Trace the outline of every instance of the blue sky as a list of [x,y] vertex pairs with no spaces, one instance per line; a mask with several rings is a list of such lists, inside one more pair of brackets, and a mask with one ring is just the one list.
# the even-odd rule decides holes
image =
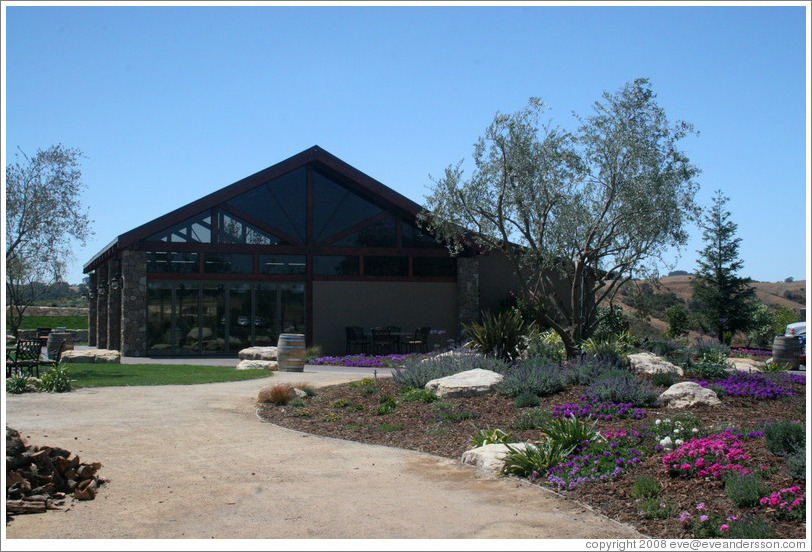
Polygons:
[[[82,281],[81,265],[121,233],[316,144],[411,199],[423,203],[434,175],[461,159],[471,160],[472,146],[498,111],[513,112],[525,106],[529,97],[540,96],[551,109],[550,116],[563,127],[575,128],[571,112],[587,115],[604,90],[615,91],[636,78],[649,77],[669,118],[692,122],[700,134],[685,140],[682,148],[702,170],[698,200],[706,205],[717,188],[732,198],[728,204],[741,239],[742,274],[761,281],[806,278],[808,181],[807,100],[807,9],[799,3],[793,6],[473,6],[259,6],[232,7],[6,6],[5,154],[10,160],[18,146],[28,154],[57,143],[84,150],[83,173],[95,234],[84,247],[74,247],[76,260],[66,277],[71,284]],[[675,268],[693,271],[702,233],[694,227],[691,241]]]

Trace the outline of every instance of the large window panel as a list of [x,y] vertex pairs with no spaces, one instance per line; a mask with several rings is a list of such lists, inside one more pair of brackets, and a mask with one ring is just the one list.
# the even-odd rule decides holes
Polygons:
[[299,333],[303,334],[305,331],[305,288],[304,284],[280,284],[281,306],[280,318],[282,333]]
[[147,251],[147,258],[146,271],[152,273],[156,272],[167,273],[194,273],[199,272],[199,257],[198,253],[192,252],[169,252]]
[[220,210],[218,213],[218,242],[224,244],[275,245],[281,243],[281,239],[266,232],[226,212]]
[[150,236],[146,241],[153,241],[179,243],[211,243],[211,217],[210,213],[206,212],[186,220],[167,229]]
[[327,255],[323,256],[313,256],[313,269],[314,275],[329,275],[356,276],[360,274],[360,260],[359,256],[348,256]]
[[251,346],[253,318],[251,300],[251,284],[235,284],[230,286],[229,293],[229,313],[228,318],[230,339],[229,344],[232,353]]
[[316,171],[313,176],[313,214],[314,222],[313,226],[315,241],[320,242],[382,212],[381,208],[364,199]]
[[277,275],[302,275],[306,274],[306,256],[302,255],[261,255],[259,257],[259,270],[260,274]]
[[175,314],[177,353],[182,355],[187,354],[195,354],[200,351],[199,300],[199,285],[194,282],[179,283],[175,291]]
[[225,314],[225,288],[223,284],[204,283],[202,287],[201,304],[201,330],[202,350],[204,354],[226,353],[225,328],[226,321]]
[[432,236],[425,232],[410,224],[403,222],[402,225],[402,240],[404,248],[445,248],[442,244],[436,241]]
[[228,201],[228,204],[258,220],[263,222],[291,237],[304,243],[306,236],[307,202],[306,191],[306,168],[302,167],[268,182]]
[[364,256],[364,276],[408,276],[408,257],[388,256]]
[[206,253],[204,256],[204,273],[211,274],[253,274],[254,270],[254,256],[251,254],[234,254],[212,253]]
[[389,217],[366,226],[360,230],[333,243],[332,245],[354,247],[374,247],[393,248],[397,247],[397,240],[396,221],[394,217]]
[[172,352],[173,345],[172,298],[172,284],[166,283],[149,283],[147,287],[147,348],[150,354],[168,354]]
[[257,283],[255,291],[255,313],[254,318],[255,344],[258,346],[275,346],[278,341],[280,324],[278,313],[281,309],[281,296],[279,292],[279,284],[273,283]]
[[456,258],[440,257],[415,257],[413,260],[413,276],[418,277],[456,277],[457,273],[457,265]]

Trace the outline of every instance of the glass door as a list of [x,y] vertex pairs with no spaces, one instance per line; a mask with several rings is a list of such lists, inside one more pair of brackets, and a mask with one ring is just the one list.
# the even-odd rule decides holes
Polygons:
[[253,315],[252,311],[251,284],[231,284],[229,290],[228,313],[228,325],[229,337],[228,342],[229,352],[235,353],[244,348],[251,346],[252,340],[252,325]]
[[225,287],[221,284],[207,284],[203,284],[201,298],[201,330],[202,354],[221,354],[226,352],[226,333]]

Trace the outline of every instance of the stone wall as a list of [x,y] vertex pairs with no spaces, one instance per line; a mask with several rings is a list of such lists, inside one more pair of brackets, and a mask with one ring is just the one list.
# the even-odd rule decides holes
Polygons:
[[121,300],[122,290],[120,286],[116,289],[111,286],[110,281],[116,276],[120,281],[120,263],[118,259],[112,259],[107,263],[108,269],[107,300],[108,304],[107,345],[107,349],[116,350],[120,350],[121,334]]
[[[96,294],[97,307],[96,340],[96,346],[102,349],[106,349],[108,332],[107,328],[108,316],[108,305],[106,291],[103,295],[97,291]],[[103,263],[96,269],[96,277],[97,287],[102,286],[106,289],[108,284],[108,276],[107,265]]]
[[89,274],[89,290],[91,291],[88,308],[88,337],[87,341],[89,346],[96,346],[97,340],[97,311],[98,307],[96,274],[94,273]]
[[125,250],[121,254],[121,271],[123,282],[121,297],[121,310],[120,351],[123,356],[147,356],[147,288],[146,265],[146,251],[129,251]]
[[458,326],[457,331],[460,336],[463,330],[462,324],[479,321],[480,311],[480,296],[479,267],[480,261],[478,257],[461,257],[457,259],[457,308]]

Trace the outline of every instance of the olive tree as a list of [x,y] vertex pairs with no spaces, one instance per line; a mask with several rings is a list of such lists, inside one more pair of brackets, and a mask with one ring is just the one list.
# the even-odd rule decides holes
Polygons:
[[531,306],[539,323],[552,329],[562,338],[568,357],[574,356],[599,321],[597,306],[611,301],[620,286],[634,275],[652,275],[669,248],[683,246],[687,240],[686,226],[699,214],[694,199],[697,187],[693,180],[699,171],[678,147],[680,140],[693,133],[693,126],[681,121],[670,124],[647,79],[638,79],[614,93],[606,93],[593,105],[594,113],[584,119],[576,115],[577,129],[569,132],[549,122],[540,123],[545,110],[542,101],[532,97],[527,107],[511,115],[499,113],[474,146],[472,175],[465,177],[461,162],[448,167],[441,178],[431,178],[434,184],[420,221],[455,253],[471,242],[490,251],[499,251],[507,257],[520,284],[519,295]]
[[16,334],[25,311],[40,295],[47,291],[49,285],[60,281],[71,255],[71,240],[76,239],[83,243],[90,234],[90,222],[79,198],[84,187],[79,162],[83,152],[79,150],[56,145],[44,150],[38,150],[32,158],[21,151],[17,154],[15,163],[6,166],[6,282],[8,309],[7,319],[12,333]]

